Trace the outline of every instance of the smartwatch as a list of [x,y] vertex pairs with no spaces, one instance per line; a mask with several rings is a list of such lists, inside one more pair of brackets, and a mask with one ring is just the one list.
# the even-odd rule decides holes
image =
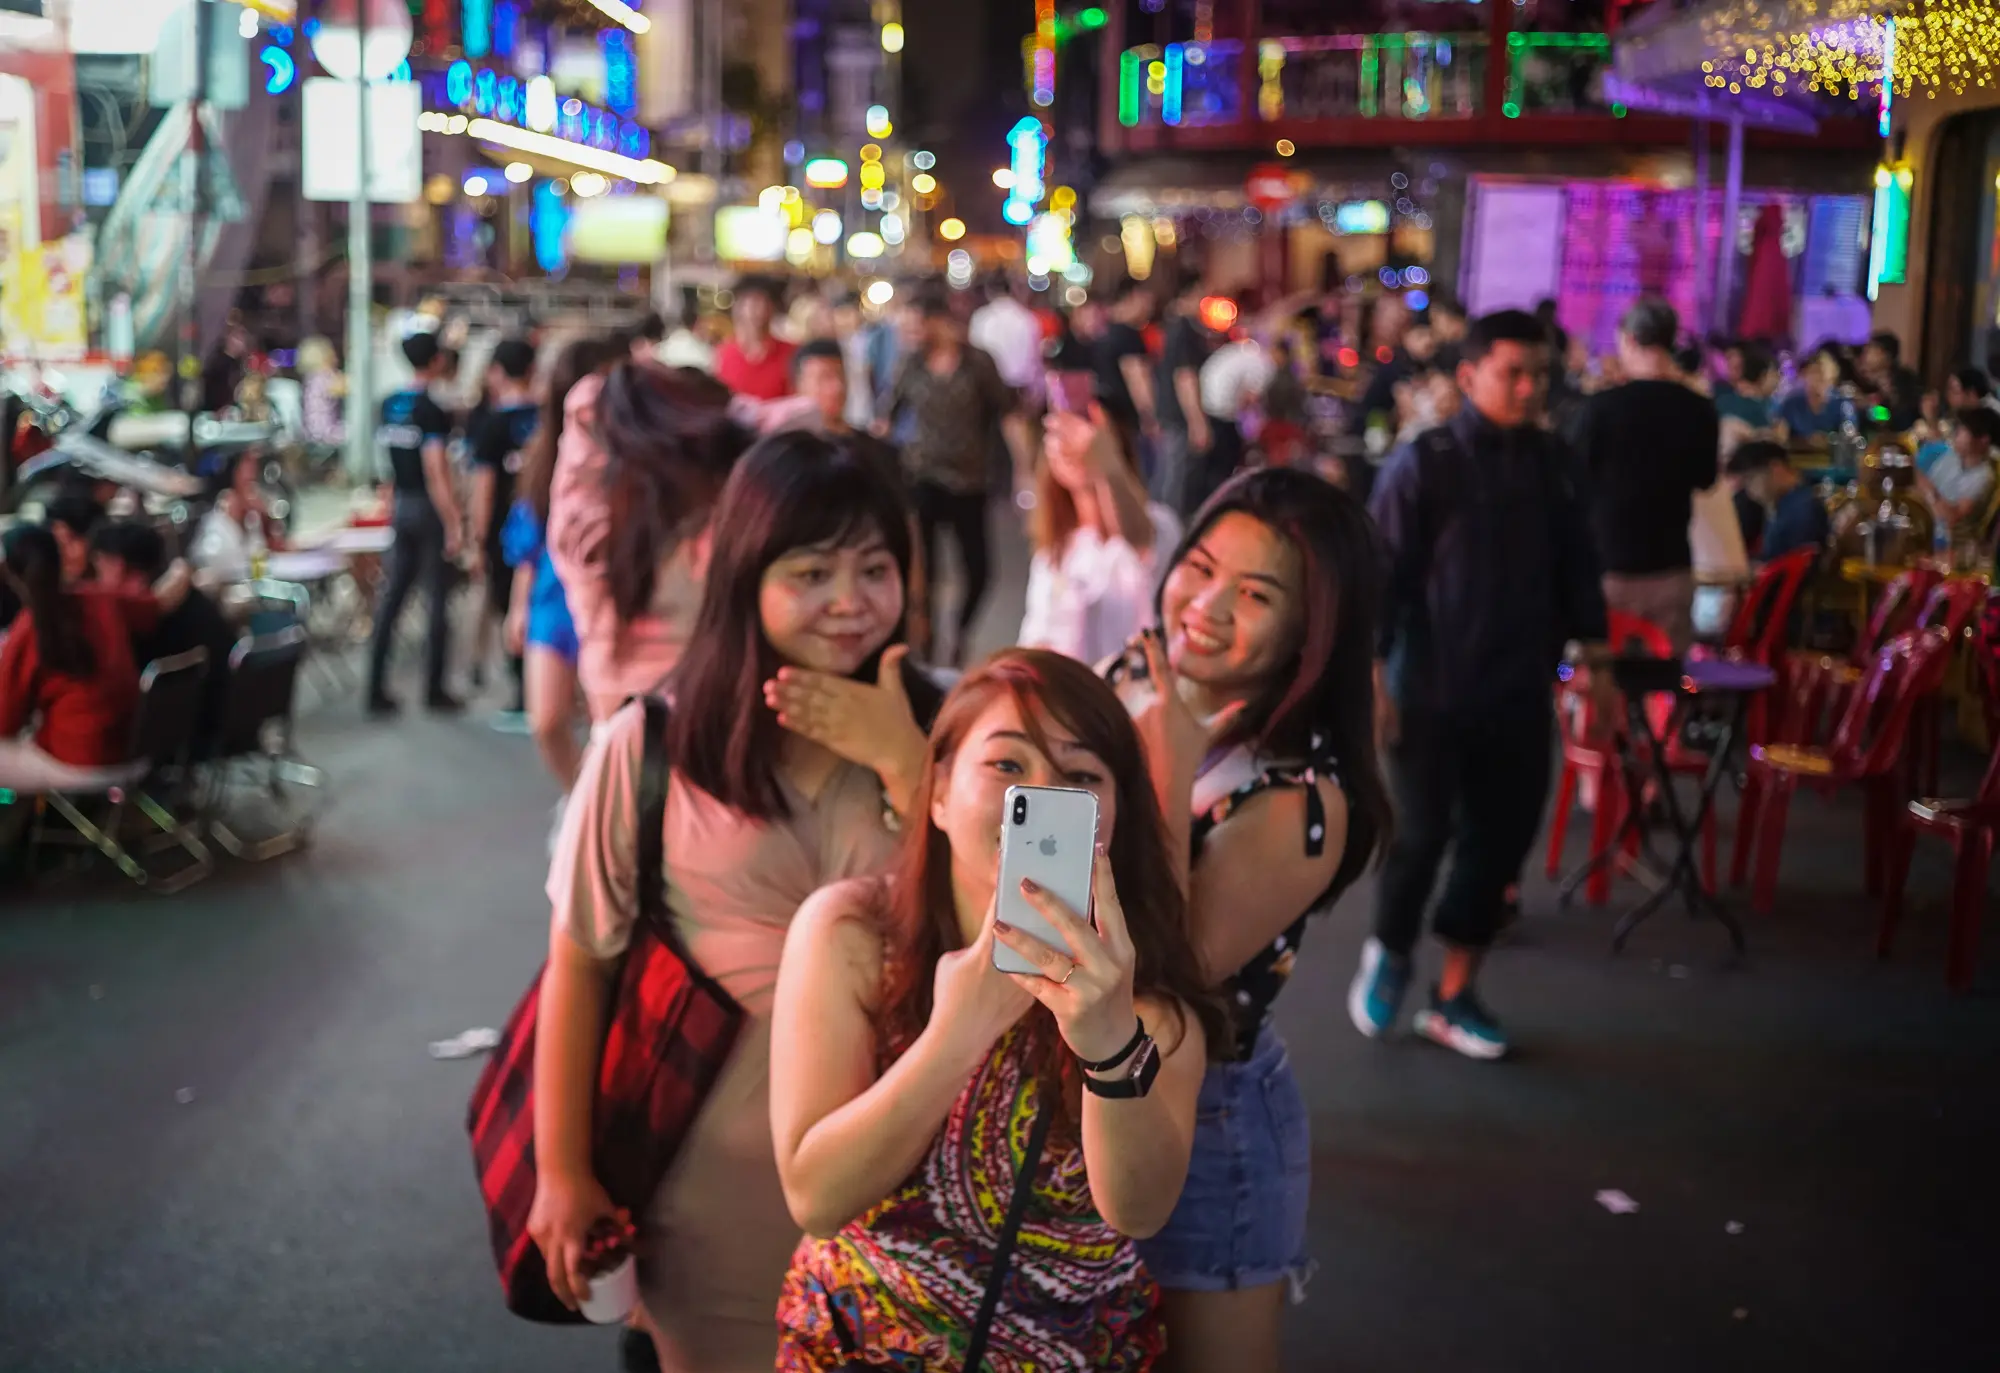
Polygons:
[[1085,1074],[1083,1081],[1086,1089],[1093,1094],[1105,1099],[1124,1099],[1143,1098],[1148,1094],[1160,1068],[1160,1057],[1157,1045],[1142,1029],[1139,1040],[1129,1055],[1131,1062],[1130,1070],[1123,1078],[1104,1080]]

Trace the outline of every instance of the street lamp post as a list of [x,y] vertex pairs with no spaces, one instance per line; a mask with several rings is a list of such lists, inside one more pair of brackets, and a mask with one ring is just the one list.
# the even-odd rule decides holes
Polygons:
[[349,205],[349,307],[347,364],[347,467],[351,479],[366,482],[375,477],[372,313],[371,84],[389,78],[409,55],[411,39],[407,8],[400,0],[350,0],[332,5],[312,41],[314,56],[332,77],[355,84],[356,179]]
[[[349,284],[347,398],[347,468],[351,480],[366,483],[375,475],[372,312],[372,214],[369,183],[370,176],[369,73],[364,59],[356,72],[356,182],[349,208],[348,244]],[[355,27],[357,52],[366,55],[368,34],[368,0],[357,0]]]

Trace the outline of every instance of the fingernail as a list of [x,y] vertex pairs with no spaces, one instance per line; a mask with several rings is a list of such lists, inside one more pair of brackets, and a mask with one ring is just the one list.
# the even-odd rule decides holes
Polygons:
[[1024,892],[1032,895],[1038,893],[1041,889],[1037,883],[1031,878],[1027,877],[1022,877],[1020,884],[1021,888]]
[[1007,934],[1013,932],[1013,927],[1006,922],[996,919],[994,925],[995,934]]

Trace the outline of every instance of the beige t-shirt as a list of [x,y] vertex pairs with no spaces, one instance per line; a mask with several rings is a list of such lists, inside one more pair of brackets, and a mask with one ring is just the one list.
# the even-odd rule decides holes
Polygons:
[[[668,911],[694,959],[754,1016],[768,1015],[786,931],[800,904],[822,885],[885,871],[897,840],[886,827],[880,780],[869,769],[842,763],[812,798],[785,784],[791,817],[769,822],[750,820],[677,776],[670,779],[664,835],[664,867]],[[643,708],[635,704],[620,710],[590,747],[565,811],[547,885],[556,924],[596,957],[610,959],[623,954],[637,917],[637,832],[643,748]]]

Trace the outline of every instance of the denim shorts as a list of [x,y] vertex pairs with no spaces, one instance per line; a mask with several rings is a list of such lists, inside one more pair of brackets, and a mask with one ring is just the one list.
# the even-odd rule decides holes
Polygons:
[[1291,1285],[1293,1301],[1299,1300],[1312,1267],[1304,1246],[1310,1182],[1309,1118],[1282,1039],[1267,1025],[1248,1061],[1211,1063],[1200,1089],[1194,1143],[1188,1174],[1175,1210],[1161,1233],[1138,1244],[1141,1257],[1162,1287],[1179,1290],[1217,1291],[1259,1287],[1285,1279]]

